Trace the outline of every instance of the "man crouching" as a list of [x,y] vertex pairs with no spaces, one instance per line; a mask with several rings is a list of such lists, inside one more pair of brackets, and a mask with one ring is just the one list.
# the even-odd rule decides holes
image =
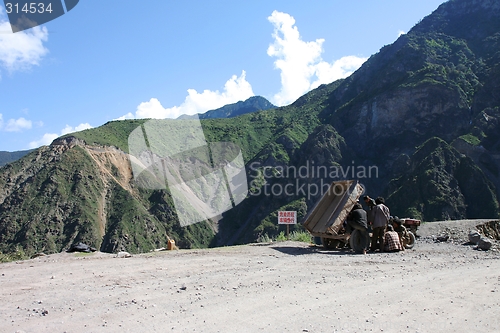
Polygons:
[[356,203],[348,216],[347,221],[346,232],[351,233],[355,229],[360,230],[361,232],[363,243],[367,245],[362,249],[362,254],[366,254],[368,243],[369,245],[369,236],[367,222],[367,216],[366,212],[362,207],[360,203]]
[[394,231],[393,227],[390,223],[387,227],[387,230],[384,236],[384,251],[389,252],[395,252],[402,251],[403,249],[398,233]]

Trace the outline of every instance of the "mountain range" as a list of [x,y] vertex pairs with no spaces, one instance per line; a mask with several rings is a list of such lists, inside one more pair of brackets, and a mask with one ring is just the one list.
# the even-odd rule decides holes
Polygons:
[[16,151],[12,152],[4,151],[0,151],[0,167],[5,165],[6,164],[14,161],[19,159],[28,154],[32,150],[26,150],[22,151]]
[[[165,246],[168,238],[173,238],[182,248],[231,245],[252,242],[265,235],[274,236],[282,229],[277,223],[278,210],[297,210],[299,222],[313,206],[330,181],[357,178],[371,197],[384,196],[393,216],[418,218],[427,221],[470,218],[499,218],[500,185],[500,2],[491,0],[449,0],[390,45],[384,46],[348,78],[323,85],[299,98],[292,105],[220,119],[202,119],[201,124],[207,142],[231,142],[241,147],[250,192],[243,202],[218,217],[184,227],[180,226],[170,189],[145,189],[135,184],[128,155],[128,136],[148,120],[113,121],[102,126],[58,138],[49,146],[42,147],[0,169],[0,252],[24,251],[27,255],[42,251],[48,253],[60,251],[79,240],[109,253],[124,250],[135,253]],[[210,190],[210,182],[199,182],[200,191]],[[173,122],[186,120],[164,121],[175,127]],[[301,229],[300,223],[291,229]]]

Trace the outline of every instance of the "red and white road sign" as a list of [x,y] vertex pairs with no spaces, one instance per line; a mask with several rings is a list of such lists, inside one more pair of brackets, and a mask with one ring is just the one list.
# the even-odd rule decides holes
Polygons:
[[296,224],[297,222],[297,212],[295,211],[279,211],[278,214],[278,224]]

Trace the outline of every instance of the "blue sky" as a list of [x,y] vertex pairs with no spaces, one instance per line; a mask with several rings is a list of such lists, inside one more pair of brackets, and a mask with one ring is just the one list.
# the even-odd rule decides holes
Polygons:
[[297,1],[252,1],[84,0],[80,0],[79,4],[70,12],[39,27],[12,34],[3,3],[0,7],[0,151],[12,151],[34,148],[51,142],[56,137],[73,131],[98,126],[115,119],[176,117],[180,114],[202,112],[257,95],[264,96],[276,105],[287,105],[314,87],[348,75],[382,47],[395,41],[401,33],[407,32],[421,19],[436,9],[445,0],[366,0],[344,1],[335,0]]

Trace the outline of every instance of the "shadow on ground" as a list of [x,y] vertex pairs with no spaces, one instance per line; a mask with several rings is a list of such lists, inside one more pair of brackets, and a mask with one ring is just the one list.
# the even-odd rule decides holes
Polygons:
[[340,255],[357,255],[351,249],[347,248],[332,250],[328,250],[321,246],[297,247],[290,246],[284,245],[282,246],[278,245],[274,245],[269,247],[284,254],[293,255],[301,255],[317,253],[317,254]]

